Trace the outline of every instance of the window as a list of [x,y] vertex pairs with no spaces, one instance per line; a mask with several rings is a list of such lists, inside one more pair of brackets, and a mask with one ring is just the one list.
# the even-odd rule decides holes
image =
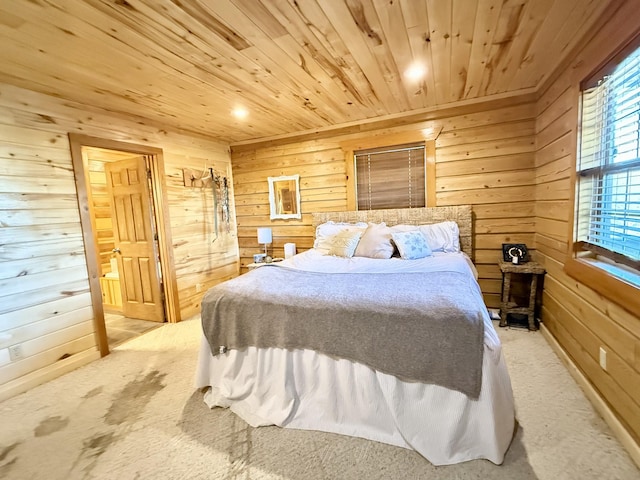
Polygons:
[[[576,174],[574,244],[575,259],[584,264],[589,264],[625,283],[635,288],[640,288],[640,47],[629,53],[628,49],[581,85],[581,130],[579,136]],[[615,292],[616,288],[609,283],[607,290]],[[600,283],[607,278],[598,273]],[[567,269],[576,272],[574,265]]]
[[609,74],[598,79],[596,84],[583,89],[582,96],[582,130],[580,135],[576,201],[576,238],[581,248],[593,251],[608,258],[636,266],[640,260],[640,49],[637,49]]
[[354,153],[356,178],[357,210],[371,210],[395,208],[413,208],[426,206],[426,165],[425,142],[415,144],[403,145],[356,151]]

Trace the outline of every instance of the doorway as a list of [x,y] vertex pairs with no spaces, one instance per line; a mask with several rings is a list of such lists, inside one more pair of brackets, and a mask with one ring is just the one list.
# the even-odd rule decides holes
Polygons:
[[115,345],[158,326],[165,321],[178,322],[177,301],[169,228],[165,205],[164,171],[161,150],[149,147],[78,135],[69,134],[79,201],[93,306],[96,337],[102,356],[106,355]]

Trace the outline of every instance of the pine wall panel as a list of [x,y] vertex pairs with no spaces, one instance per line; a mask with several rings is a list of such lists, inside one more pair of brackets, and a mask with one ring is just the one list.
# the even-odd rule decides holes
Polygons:
[[[525,243],[533,248],[535,231],[535,105],[521,98],[514,100],[512,106],[482,109],[475,105],[473,110],[460,107],[452,114],[428,119],[443,128],[436,140],[436,206],[471,204],[474,210],[476,262],[485,299],[489,306],[498,307],[500,302],[501,274],[496,263],[501,257],[501,243],[512,242]],[[346,136],[337,136],[318,140],[302,140],[284,144],[270,143],[232,147],[232,163],[235,183],[241,265],[245,267],[262,248],[257,242],[256,227],[272,226],[274,239],[270,254],[282,257],[284,242],[296,242],[299,252],[313,245],[313,232],[310,213],[316,211],[338,211],[347,209],[347,161],[344,148]],[[300,174],[302,219],[298,221],[269,220],[268,176]],[[388,125],[383,129],[348,136],[349,143],[359,138],[359,144],[366,145],[367,140],[398,133],[406,142],[420,137],[424,125],[419,123],[398,128]]]
[[[555,338],[581,372],[610,407],[636,443],[640,443],[640,320],[637,312],[630,312],[606,299],[579,281],[567,275],[563,269],[571,233],[572,190],[572,177],[575,166],[579,95],[579,83],[637,32],[637,8],[627,2],[581,51],[576,52],[566,67],[556,73],[555,80],[543,90],[537,103],[536,142],[536,231],[535,235],[536,259],[547,268],[544,286],[542,317],[545,327]],[[607,370],[599,366],[599,351],[602,346],[607,352]]]
[[[163,152],[173,249],[178,286],[180,315],[185,318],[198,312],[202,292],[209,286],[238,273],[234,222],[224,227],[214,243],[211,191],[184,185],[182,169],[186,167],[201,170],[212,167],[228,177],[232,185],[228,147],[210,140],[184,134],[169,132],[136,119],[119,117],[0,83],[0,399],[10,396],[99,357],[93,326],[93,316],[82,232],[68,136],[70,132],[161,148]],[[105,220],[106,206],[101,199],[95,205],[99,211],[100,234],[109,239],[109,221]],[[8,348],[19,344],[23,358],[11,361]],[[97,184],[103,185],[99,169],[90,173]]]
[[[312,247],[313,237],[310,212],[323,211],[345,210],[347,205],[346,186],[346,170],[343,152],[335,141],[311,141],[289,144],[277,147],[248,148],[232,154],[232,163],[238,227],[238,240],[242,268],[253,261],[252,255],[264,251],[264,247],[257,242],[257,227],[272,226],[273,242],[269,247],[269,254],[275,257],[284,257],[284,243],[295,243],[299,251]],[[270,220],[268,189],[268,177],[272,177],[300,174],[300,186],[302,219]]]

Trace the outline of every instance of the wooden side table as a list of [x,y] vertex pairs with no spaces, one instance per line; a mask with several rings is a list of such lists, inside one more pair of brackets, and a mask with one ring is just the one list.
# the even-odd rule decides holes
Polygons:
[[[500,321],[499,326],[504,327],[508,325],[507,320],[507,316],[512,313],[528,315],[528,326],[529,330],[537,330],[535,322],[535,312],[537,293],[538,277],[546,273],[545,268],[536,262],[528,262],[520,264],[514,264],[500,260],[499,265],[502,275],[502,296],[500,310]],[[511,278],[513,273],[520,274],[531,274],[531,281],[529,295],[529,303],[527,307],[519,306],[510,300]]]

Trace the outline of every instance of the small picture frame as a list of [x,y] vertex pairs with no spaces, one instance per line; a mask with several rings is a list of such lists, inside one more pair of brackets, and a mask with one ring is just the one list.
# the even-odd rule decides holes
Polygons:
[[[510,243],[506,244],[502,244],[503,258],[504,261],[516,264],[524,263],[528,261],[528,252],[527,248],[525,244]],[[514,257],[518,259],[514,261]]]

